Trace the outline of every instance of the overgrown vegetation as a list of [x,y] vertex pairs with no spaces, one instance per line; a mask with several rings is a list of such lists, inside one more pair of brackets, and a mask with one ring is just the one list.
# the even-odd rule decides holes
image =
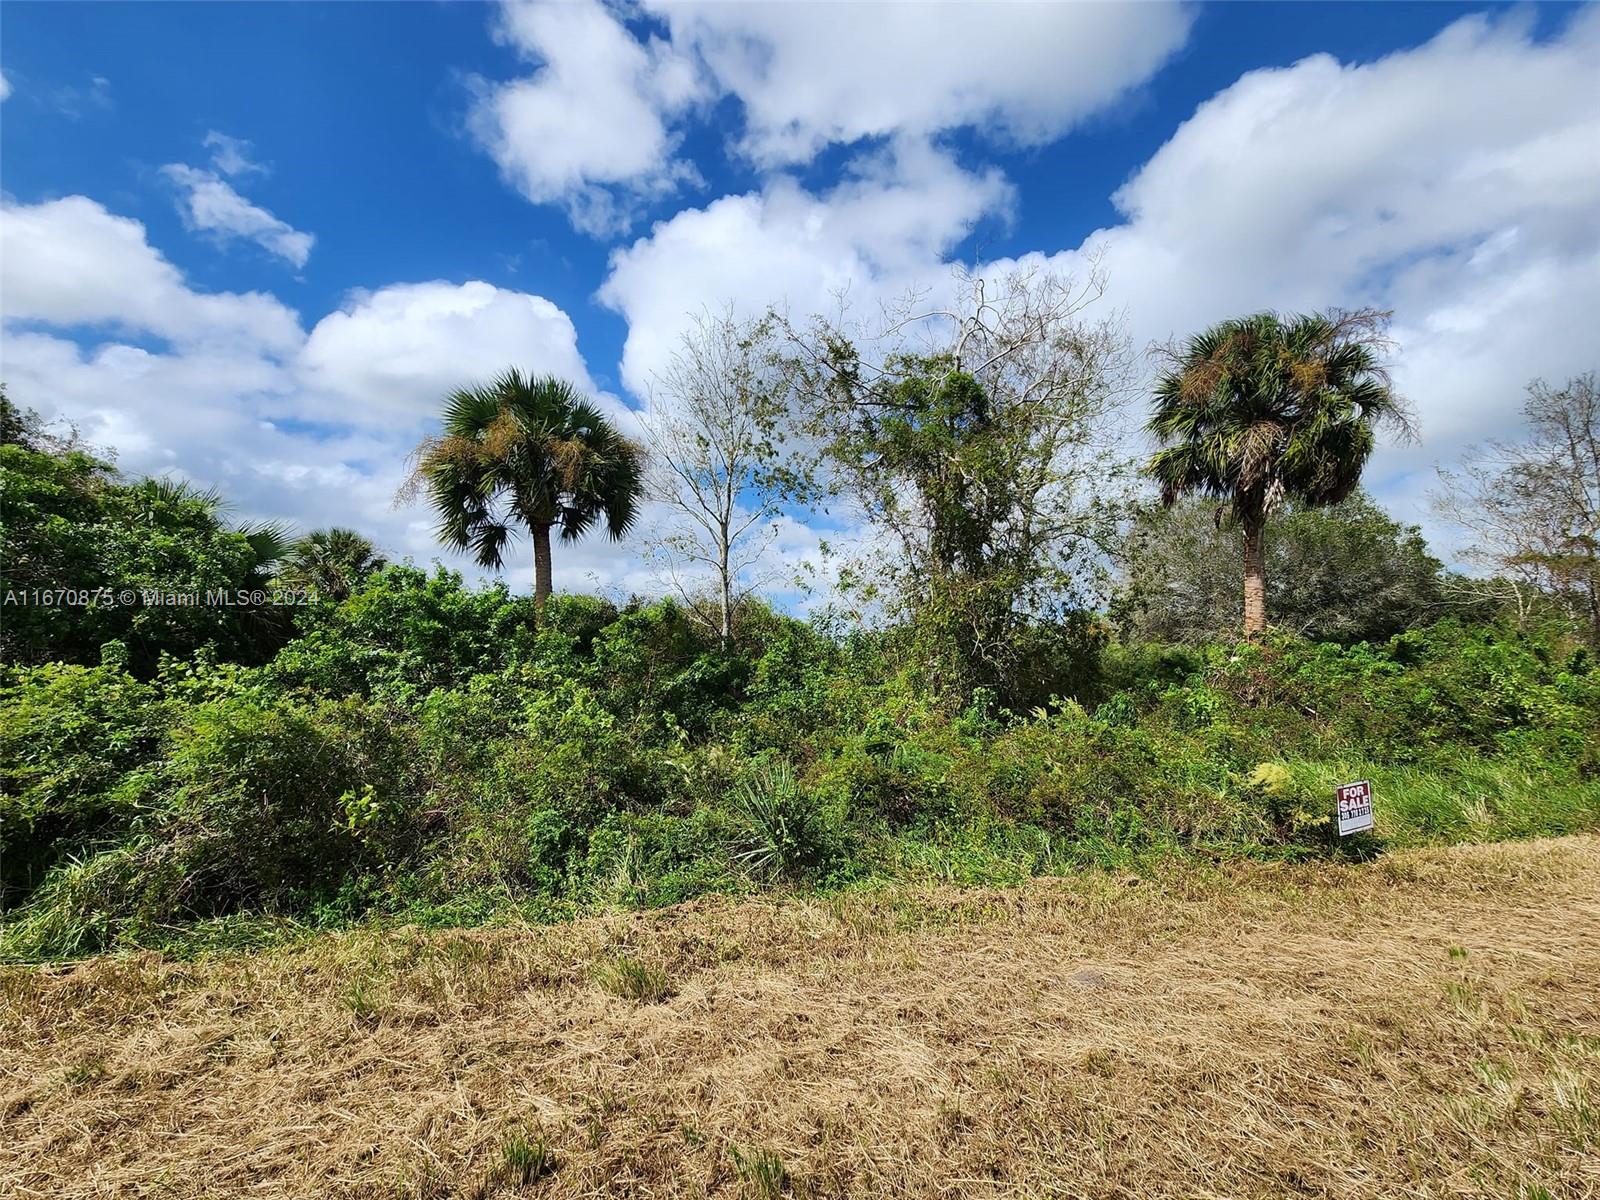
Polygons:
[[[1117,355],[1112,330],[1075,324],[1079,293],[1020,281],[952,322],[954,348],[885,359],[880,369],[829,327],[788,335],[809,359],[790,366],[820,397],[809,427],[860,500],[905,536],[882,576],[878,619],[791,618],[760,602],[720,587],[706,612],[668,601],[526,596],[383,560],[360,535],[340,529],[271,550],[282,531],[230,527],[217,497],[118,475],[108,463],[7,407],[4,472],[8,596],[65,571],[99,587],[179,579],[184,588],[299,585],[309,602],[287,606],[6,603],[6,658],[0,676],[0,958],[45,960],[132,946],[257,946],[290,929],[382,920],[448,925],[663,904],[765,888],[838,890],[898,879],[1004,883],[1087,865],[1138,868],[1166,856],[1303,858],[1430,842],[1568,832],[1600,824],[1600,680],[1587,625],[1561,605],[1443,607],[1440,570],[1419,540],[1361,501],[1282,517],[1283,544],[1302,547],[1274,605],[1321,621],[1238,643],[1222,591],[1202,586],[1180,614],[1165,577],[1108,537],[1120,514],[1092,485],[1114,464],[1085,431],[1105,406]],[[515,520],[579,511],[572,487],[592,497],[582,521],[627,526],[597,486],[547,467],[606,455],[563,451],[532,418],[491,438],[504,456],[458,461],[469,516],[499,548]],[[1377,835],[1337,846],[1328,835],[1331,788],[1360,777],[1376,784]],[[1375,545],[1406,568],[1379,589],[1346,577],[1336,604],[1308,565],[1333,555],[1363,562]],[[649,1001],[669,986],[648,967],[620,957],[606,976],[616,994]],[[1081,574],[1118,566],[1124,599],[1108,609],[1092,604]],[[503,521],[487,497],[495,489],[527,492]]]
[[[1461,577],[1444,575],[1417,526],[1401,526],[1362,492],[1326,509],[1289,504],[1264,521],[1265,600],[1276,627],[1314,640],[1379,641],[1452,612],[1480,617],[1495,610],[1466,591]],[[1241,626],[1243,573],[1237,535],[1212,501],[1191,496],[1166,509],[1142,513],[1131,525],[1119,552],[1125,567],[1112,612],[1132,636],[1149,640],[1202,644],[1231,638]]]
[[1012,880],[1087,863],[1125,865],[1157,853],[1323,855],[1330,787],[1353,777],[1374,778],[1385,844],[1575,830],[1600,818],[1600,675],[1588,650],[1560,634],[1449,620],[1378,643],[1344,646],[1280,637],[1257,644],[1187,648],[1105,642],[1087,663],[1071,660],[1071,688],[1031,712],[1004,711],[981,692],[959,711],[920,688],[892,633],[837,635],[748,604],[731,648],[669,601],[615,607],[586,597],[555,596],[536,626],[531,599],[464,586],[457,576],[391,565],[346,599],[298,610],[299,635],[262,666],[169,656],[141,678],[113,651],[99,664],[58,662],[7,667],[0,692],[6,956],[72,956],[121,945],[162,945],[193,925],[232,928],[274,916],[324,926],[375,914],[428,923],[474,922],[505,914],[557,915],[600,905],[654,905],[769,885],[835,887],[876,879]]

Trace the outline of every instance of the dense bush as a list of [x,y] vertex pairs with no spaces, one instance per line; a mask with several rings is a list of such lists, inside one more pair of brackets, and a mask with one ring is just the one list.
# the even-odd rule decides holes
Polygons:
[[538,619],[527,600],[444,573],[390,566],[343,601],[301,611],[301,633],[263,666],[218,662],[207,653],[164,659],[141,679],[112,642],[99,665],[12,666],[0,674],[0,852],[5,956],[64,956],[122,944],[169,944],[196,928],[231,929],[237,939],[271,918],[326,924],[375,913],[428,922],[482,921],[506,911],[553,915],[605,904],[662,904],[761,886],[835,886],[883,877],[1002,881],[1087,863],[1127,866],[1170,853],[1308,855],[1334,852],[1327,829],[1332,786],[1365,776],[1377,785],[1382,841],[1392,843],[1575,830],[1600,822],[1600,670],[1576,643],[1492,624],[1447,621],[1376,644],[1345,646],[1282,637],[1236,646],[1106,645],[1077,626],[1039,637],[1029,670],[1054,685],[1027,711],[1009,710],[981,689],[961,712],[922,690],[893,633],[836,635],[752,605],[726,650],[668,601],[619,607],[589,598],[555,597]]
[[118,664],[89,667],[57,663],[17,671],[7,683],[0,709],[0,906],[27,894],[53,862],[88,849],[98,841],[114,840],[129,830],[149,789],[147,765],[160,758],[169,708],[157,687],[133,679]]
[[[281,531],[272,526],[231,526],[220,496],[165,479],[123,480],[108,462],[77,448],[50,452],[14,442],[0,446],[0,594],[0,651],[7,662],[67,661],[88,665],[98,661],[105,642],[121,642],[134,673],[148,676],[164,653],[187,655],[208,646],[229,660],[260,661],[274,653],[293,631],[281,608],[255,602],[252,595],[267,588],[271,564],[286,546]],[[38,592],[63,590],[94,597],[94,603],[41,604]],[[242,603],[201,604],[173,601],[210,592],[226,593]]]
[[[1267,605],[1276,626],[1312,639],[1344,643],[1383,640],[1417,624],[1437,619],[1443,610],[1445,579],[1440,562],[1431,555],[1418,527],[1398,524],[1366,494],[1359,492],[1329,509],[1291,504],[1268,517],[1264,531]],[[1197,644],[1228,638],[1241,627],[1243,575],[1239,527],[1225,519],[1215,500],[1193,495],[1166,509],[1148,510],[1131,523],[1119,548],[1124,577],[1111,609],[1117,624],[1137,638]]]

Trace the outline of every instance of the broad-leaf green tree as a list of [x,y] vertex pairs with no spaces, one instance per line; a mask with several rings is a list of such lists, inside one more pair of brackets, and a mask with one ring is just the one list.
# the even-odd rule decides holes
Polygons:
[[533,542],[536,602],[541,605],[551,593],[551,537],[557,529],[563,541],[575,541],[600,524],[613,539],[620,539],[634,523],[643,491],[642,452],[571,384],[553,376],[532,377],[512,368],[485,386],[459,389],[446,397],[441,434],[422,441],[414,455],[414,469],[403,495],[424,490],[439,518],[439,538],[453,547],[471,552],[482,567],[501,570],[506,548],[518,527],[525,529]]
[[[1275,625],[1316,641],[1379,642],[1445,614],[1442,565],[1429,551],[1418,527],[1397,522],[1360,490],[1334,507],[1302,508],[1291,501],[1266,521],[1267,602]],[[1169,507],[1146,512],[1132,523],[1120,551],[1122,581],[1112,610],[1122,631],[1133,638],[1199,644],[1226,638],[1240,627],[1242,571],[1232,531],[1217,526],[1213,503],[1192,495]]]
[[1168,350],[1169,362],[1154,384],[1154,413],[1146,426],[1162,445],[1146,466],[1169,506],[1184,494],[1199,493],[1221,501],[1219,516],[1227,516],[1243,532],[1243,627],[1246,637],[1258,636],[1267,626],[1265,535],[1267,517],[1290,499],[1307,508],[1336,504],[1356,491],[1382,424],[1408,433],[1409,423],[1384,367],[1387,314],[1364,309],[1357,312],[1283,316],[1268,312],[1227,320]]
[[832,484],[860,509],[872,528],[871,548],[849,571],[869,601],[878,587],[885,611],[906,618],[915,669],[935,691],[963,706],[977,687],[994,691],[1008,707],[1037,703],[1021,681],[1035,675],[1030,632],[1069,621],[1098,602],[1101,565],[1120,508],[1122,464],[1113,419],[1129,360],[1120,321],[1091,315],[1104,285],[1098,273],[1082,280],[1019,270],[1001,278],[960,277],[947,307],[930,307],[918,296],[885,310],[881,324],[817,315],[805,329],[785,328],[798,362],[800,390]]
[[168,478],[125,479],[109,460],[68,435],[53,434],[34,414],[0,398],[0,663],[32,663],[53,660],[91,664],[101,660],[104,645],[116,641],[135,675],[153,674],[163,652],[181,657],[208,646],[221,660],[255,662],[270,657],[292,633],[289,610],[258,602],[276,563],[288,548],[288,532],[276,523],[233,524],[217,492]]

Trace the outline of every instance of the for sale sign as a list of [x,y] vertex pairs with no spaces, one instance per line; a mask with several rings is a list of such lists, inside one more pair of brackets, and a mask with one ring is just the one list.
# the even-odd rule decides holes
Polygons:
[[1374,828],[1372,786],[1367,780],[1339,786],[1336,791],[1338,833],[1340,837]]

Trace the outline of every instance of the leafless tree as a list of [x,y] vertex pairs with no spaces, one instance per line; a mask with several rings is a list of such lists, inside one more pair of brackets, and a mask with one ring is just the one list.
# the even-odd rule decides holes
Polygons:
[[691,612],[729,644],[740,597],[761,582],[760,565],[776,537],[785,503],[805,501],[809,488],[804,453],[794,443],[789,423],[794,371],[777,351],[771,322],[740,320],[726,310],[696,318],[667,367],[658,375],[641,422],[651,464],[650,495],[666,508],[667,518],[648,534],[650,551]]
[[1440,471],[1441,487],[1433,499],[1438,512],[1468,530],[1476,540],[1466,555],[1502,577],[1497,586],[1514,590],[1522,612],[1529,590],[1551,598],[1600,645],[1600,398],[1594,372],[1587,372],[1554,390],[1540,379],[1530,384],[1523,410],[1530,430],[1526,439],[1518,443],[1492,442],[1471,452],[1459,471]]

